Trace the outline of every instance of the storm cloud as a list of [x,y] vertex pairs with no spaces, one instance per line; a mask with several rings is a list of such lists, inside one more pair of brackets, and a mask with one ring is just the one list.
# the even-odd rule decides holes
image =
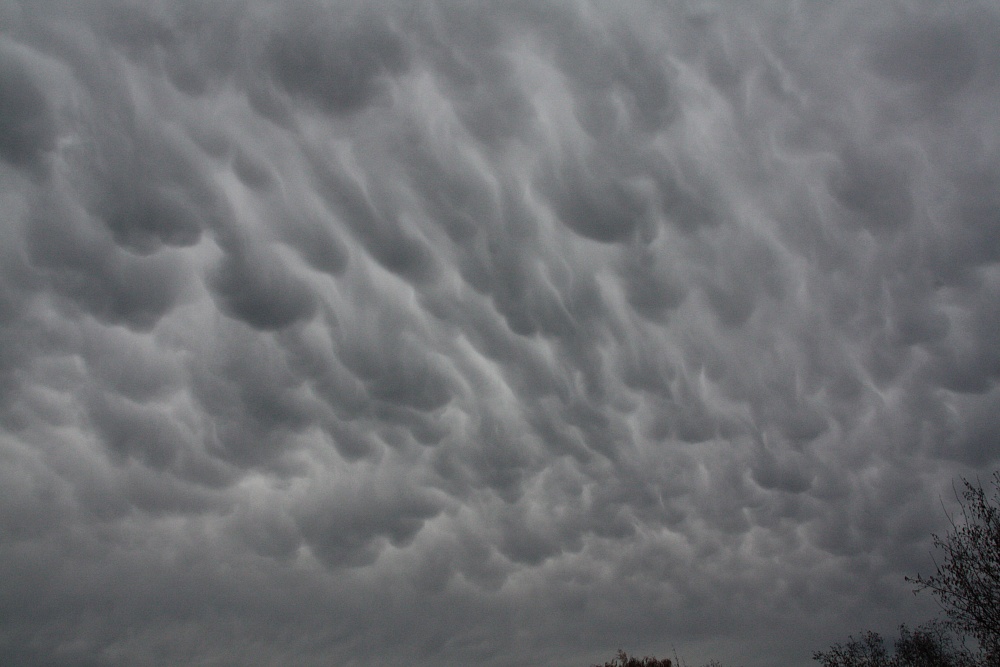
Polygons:
[[934,614],[933,601],[912,597],[902,576],[930,569],[930,533],[943,531],[955,477],[986,475],[1000,464],[1000,15],[990,3],[569,2],[84,0],[75,2],[0,1],[0,636],[3,664],[589,665],[618,649],[749,665],[809,665],[811,653],[865,626],[884,631]]

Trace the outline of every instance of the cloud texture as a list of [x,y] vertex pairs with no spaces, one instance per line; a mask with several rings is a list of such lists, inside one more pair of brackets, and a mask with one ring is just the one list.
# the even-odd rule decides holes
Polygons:
[[808,665],[810,653],[864,627],[886,629],[933,614],[932,602],[911,597],[902,576],[929,569],[929,533],[941,530],[952,478],[992,471],[1000,460],[1000,15],[992,3],[467,2],[8,0],[0,2],[0,606],[0,663],[51,665],[588,665],[619,648],[754,665]]

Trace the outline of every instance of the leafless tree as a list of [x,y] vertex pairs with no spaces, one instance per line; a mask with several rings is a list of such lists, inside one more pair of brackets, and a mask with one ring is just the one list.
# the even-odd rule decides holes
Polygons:
[[905,625],[900,627],[900,637],[894,641],[894,650],[891,654],[879,632],[866,631],[858,638],[850,637],[845,644],[836,644],[826,651],[816,651],[812,657],[821,663],[822,667],[978,667],[980,663],[964,646],[957,644],[951,631],[941,623],[932,622],[910,631]]
[[619,649],[616,659],[606,662],[603,666],[597,665],[593,667],[672,667],[672,662],[668,659],[659,659],[649,656],[642,658],[638,658],[634,656],[630,656],[624,651]]
[[916,591],[929,590],[935,595],[955,630],[974,637],[977,641],[986,665],[1000,665],[1000,470],[992,476],[992,495],[988,495],[981,484],[962,479],[962,488],[959,499],[961,515],[949,516],[951,528],[945,536],[933,535],[933,544],[943,555],[935,560],[936,572],[929,576],[918,575],[906,580],[916,584]]

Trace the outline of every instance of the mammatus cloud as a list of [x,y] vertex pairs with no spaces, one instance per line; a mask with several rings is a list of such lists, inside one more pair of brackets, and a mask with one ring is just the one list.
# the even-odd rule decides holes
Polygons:
[[997,127],[1000,14],[988,4],[723,3],[455,2],[87,2],[0,2],[0,580],[0,662],[15,664],[592,664],[617,648],[752,665],[808,665],[811,652],[860,629],[922,620],[934,605],[910,597],[902,576],[929,569],[929,533],[941,529],[952,478],[994,470],[1000,450],[1000,158]]

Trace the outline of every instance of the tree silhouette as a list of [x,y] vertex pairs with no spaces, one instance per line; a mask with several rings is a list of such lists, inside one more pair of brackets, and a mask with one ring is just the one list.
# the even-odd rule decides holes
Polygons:
[[624,651],[619,649],[616,658],[601,665],[595,665],[592,667],[672,667],[672,661],[668,659],[659,659],[649,656],[642,658],[630,656]]
[[[935,574],[928,576],[907,577],[906,581],[916,584],[915,592],[930,590],[947,616],[946,620],[925,624],[912,631],[903,626],[891,654],[879,633],[866,631],[858,638],[850,637],[845,644],[836,644],[826,651],[816,651],[812,657],[827,667],[1000,667],[1000,470],[992,476],[993,495],[989,495],[978,482],[974,484],[962,477],[962,492],[956,491],[960,507],[959,515],[948,517],[952,528],[943,536],[932,534],[934,547],[944,553],[940,560],[935,559]],[[956,642],[956,636],[973,636],[977,644],[975,653],[968,650],[963,642]]]
[[916,590],[929,590],[934,594],[956,630],[972,636],[977,640],[986,663],[992,665],[1000,664],[1000,470],[992,476],[993,495],[989,497],[981,484],[974,484],[963,478],[960,503],[961,509],[959,518],[948,516],[952,527],[944,537],[933,535],[934,546],[943,552],[943,560],[936,564],[936,573],[926,577],[921,575],[907,580],[918,585]]
[[900,637],[894,641],[894,653],[890,654],[881,635],[872,631],[865,631],[857,640],[853,636],[844,644],[836,644],[827,651],[816,651],[812,657],[821,663],[823,667],[975,667],[977,663],[973,656],[962,646],[956,644],[948,628],[939,623],[932,622],[910,631],[905,625],[900,626]]

